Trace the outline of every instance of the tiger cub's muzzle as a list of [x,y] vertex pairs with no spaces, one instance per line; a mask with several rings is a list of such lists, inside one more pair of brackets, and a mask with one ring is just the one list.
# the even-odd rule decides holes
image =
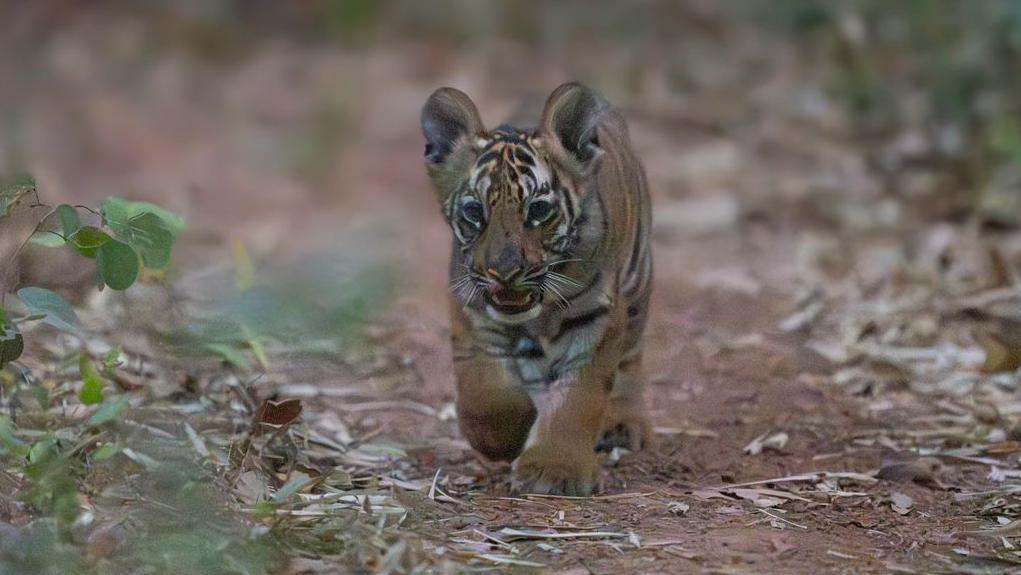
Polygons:
[[494,319],[508,323],[518,323],[532,319],[537,316],[541,306],[541,292],[535,285],[523,285],[524,273],[520,270],[504,276],[490,267],[485,274],[479,274],[483,277],[485,289],[483,295],[486,306],[487,313]]

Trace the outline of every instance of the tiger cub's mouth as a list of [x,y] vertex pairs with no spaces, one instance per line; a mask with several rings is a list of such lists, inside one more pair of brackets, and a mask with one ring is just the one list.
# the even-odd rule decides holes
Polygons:
[[521,291],[509,289],[503,289],[485,295],[486,312],[493,319],[505,323],[521,323],[529,321],[537,317],[541,311],[541,304],[535,292],[529,291]]

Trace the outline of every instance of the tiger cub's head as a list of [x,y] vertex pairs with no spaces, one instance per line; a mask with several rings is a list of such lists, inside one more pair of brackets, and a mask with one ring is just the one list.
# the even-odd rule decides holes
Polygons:
[[452,289],[464,305],[485,310],[490,317],[504,323],[521,323],[540,316],[544,304],[566,305],[568,295],[582,285],[566,271],[589,257],[595,241],[587,231],[595,222],[587,201],[594,183],[593,175],[603,154],[596,129],[607,106],[599,96],[582,85],[572,83],[557,88],[547,100],[538,129],[524,130],[505,125],[486,131],[476,107],[466,94],[450,87],[433,92],[422,110],[422,129],[426,140],[425,155],[427,167],[456,241],[452,265]]

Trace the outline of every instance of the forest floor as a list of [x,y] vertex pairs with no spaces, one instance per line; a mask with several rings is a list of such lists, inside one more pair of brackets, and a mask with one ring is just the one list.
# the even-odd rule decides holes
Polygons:
[[[744,91],[726,82],[696,88],[681,109],[651,97],[623,106],[653,188],[656,280],[646,344],[649,404],[657,441],[645,452],[607,455],[595,498],[512,496],[507,466],[482,461],[456,432],[446,313],[446,265],[450,239],[421,169],[417,113],[435,82],[457,82],[458,76],[422,79],[422,54],[383,50],[364,60],[328,52],[296,53],[278,46],[227,72],[167,62],[104,70],[111,48],[88,26],[29,63],[47,72],[30,79],[32,98],[23,100],[25,138],[46,200],[90,203],[126,187],[189,218],[168,287],[154,282],[123,294],[79,292],[79,313],[90,337],[84,345],[41,324],[25,324],[27,380],[6,379],[5,404],[23,442],[52,436],[68,450],[80,510],[69,539],[56,541],[31,527],[40,521],[30,473],[12,466],[0,472],[0,569],[62,561],[90,572],[151,572],[188,564],[194,573],[477,572],[650,573],[1007,573],[1021,569],[1021,405],[1018,395],[1021,232],[954,211],[947,183],[909,133],[883,151],[835,135],[816,109],[792,111],[797,74],[783,68]],[[180,330],[211,314],[208,294],[274,282],[325,246],[360,264],[384,262],[394,289],[352,344],[307,338],[243,340],[238,350],[206,345],[203,357],[180,356]],[[131,399],[115,421],[86,426],[95,409],[78,404],[77,353],[101,360],[110,349],[121,349],[106,392]],[[343,90],[357,114],[339,122],[354,135],[324,160],[322,95]],[[461,55],[445,63],[448,70],[478,69],[486,57]],[[479,100],[483,112],[512,106],[492,88]],[[314,294],[353,289],[351,284],[315,279]],[[753,92],[746,103],[720,95]],[[545,70],[552,83],[565,71]]]
[[[983,376],[984,350],[951,344],[934,333],[945,323],[973,326],[974,296],[957,300],[856,301],[846,307],[817,293],[798,306],[783,268],[791,271],[790,244],[767,230],[749,231],[756,241],[739,238],[728,229],[685,240],[656,239],[657,288],[648,336],[649,402],[658,442],[647,452],[609,458],[604,464],[599,495],[591,500],[510,495],[507,467],[484,463],[459,439],[451,416],[450,371],[447,354],[441,292],[408,296],[408,307],[380,338],[402,363],[402,384],[370,383],[390,389],[385,394],[350,386],[308,402],[324,412],[339,410],[355,431],[402,448],[408,457],[364,470],[384,477],[396,467],[416,497],[395,497],[408,511],[399,545],[410,545],[394,565],[455,561],[482,568],[506,563],[573,573],[948,572],[999,573],[1018,568],[1014,551],[1018,438],[1014,429],[1016,376]],[[1017,293],[994,289],[976,296],[1016,302]],[[343,406],[325,397],[357,391],[359,400]],[[891,344],[878,344],[868,332],[898,331]],[[826,325],[850,330],[827,337]],[[945,303],[938,320],[927,315]]]

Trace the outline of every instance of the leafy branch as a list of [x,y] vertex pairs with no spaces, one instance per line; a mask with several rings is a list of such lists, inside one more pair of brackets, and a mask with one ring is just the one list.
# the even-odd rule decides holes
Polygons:
[[[82,257],[96,261],[97,285],[117,290],[125,290],[135,283],[142,269],[161,270],[169,266],[173,245],[185,225],[180,217],[158,206],[144,202],[134,202],[114,197],[106,199],[98,210],[82,205],[62,204],[52,207],[39,202],[37,183],[29,175],[0,180],[0,219],[6,218],[12,208],[32,194],[36,199],[32,207],[49,207],[49,211],[39,220],[30,236],[19,245],[7,264],[13,268],[28,243],[51,248],[71,248]],[[31,315],[10,318],[4,308],[6,294],[0,294],[0,369],[20,357],[24,349],[24,342],[18,326],[21,322],[39,319],[63,331],[79,336],[80,332],[78,319],[71,307],[59,294],[41,287],[24,287],[16,293]],[[99,220],[91,224],[83,223],[78,211],[86,212]],[[59,228],[44,229],[53,216],[59,217]]]

